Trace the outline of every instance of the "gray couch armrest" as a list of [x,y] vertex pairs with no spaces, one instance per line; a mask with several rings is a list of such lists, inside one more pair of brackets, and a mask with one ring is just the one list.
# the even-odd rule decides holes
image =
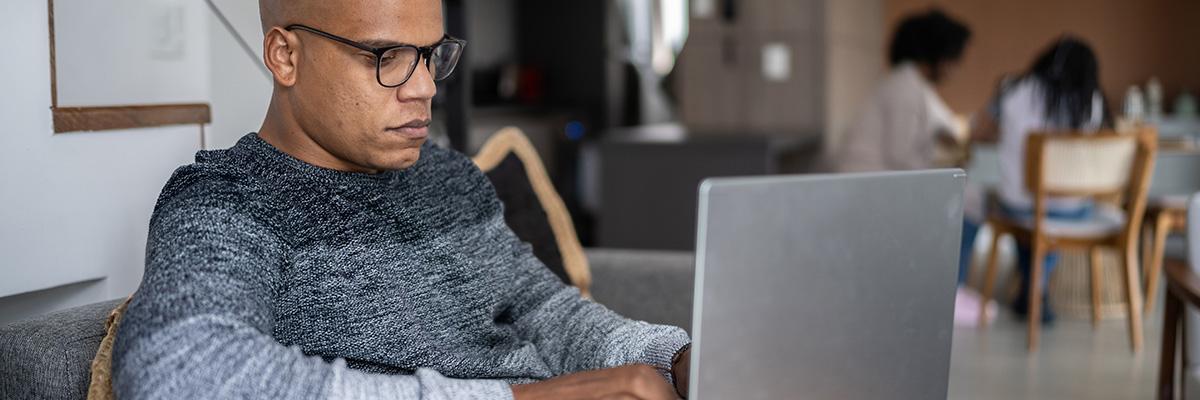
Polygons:
[[638,320],[681,327],[690,333],[693,301],[694,257],[691,252],[588,248],[586,252],[592,275],[591,293],[595,300],[623,316]]
[[49,314],[30,320],[19,322],[0,328],[0,399],[86,399],[90,376],[90,365],[105,334],[105,324],[108,314],[124,300],[123,299],[95,303]]

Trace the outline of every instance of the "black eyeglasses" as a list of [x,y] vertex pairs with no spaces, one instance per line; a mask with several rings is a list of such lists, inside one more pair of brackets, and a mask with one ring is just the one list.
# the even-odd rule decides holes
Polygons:
[[406,83],[411,77],[420,61],[424,58],[426,67],[436,81],[443,80],[451,75],[458,62],[466,43],[465,41],[446,35],[438,42],[430,46],[424,47],[409,45],[400,45],[381,47],[374,47],[300,24],[293,24],[284,28],[288,30],[300,29],[323,37],[373,54],[376,61],[376,76],[379,84],[388,88],[398,87]]

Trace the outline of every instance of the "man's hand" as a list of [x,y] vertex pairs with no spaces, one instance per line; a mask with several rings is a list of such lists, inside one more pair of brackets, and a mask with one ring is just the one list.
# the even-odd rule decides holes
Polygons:
[[512,386],[515,400],[530,400],[553,399],[569,400],[616,399],[641,400],[674,400],[678,398],[675,391],[654,367],[642,364],[635,364],[613,368],[575,373],[535,383]]

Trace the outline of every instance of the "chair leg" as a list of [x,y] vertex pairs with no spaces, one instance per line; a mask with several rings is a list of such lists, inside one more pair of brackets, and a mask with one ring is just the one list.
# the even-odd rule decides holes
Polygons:
[[1042,309],[1042,289],[1043,274],[1046,250],[1044,245],[1037,238],[1033,238],[1033,245],[1034,249],[1033,253],[1032,268],[1028,277],[1030,289],[1028,293],[1028,330],[1027,334],[1028,344],[1028,350],[1032,352],[1037,350],[1039,340]]
[[1091,309],[1093,330],[1098,327],[1098,321],[1100,320],[1102,269],[1100,247],[1092,247],[1090,250],[1090,257],[1091,281],[1090,288],[1092,305]]
[[998,252],[998,245],[1002,232],[997,230],[993,230],[986,266],[984,278],[981,290],[981,298],[979,316],[980,316],[979,327],[986,327],[988,321],[987,306],[991,300],[997,272]]
[[[1153,228],[1154,222],[1148,214],[1144,220],[1144,224],[1139,235],[1140,241],[1139,239],[1140,253],[1143,258],[1142,265],[1151,265],[1154,231]],[[1143,280],[1147,279],[1148,271],[1144,270],[1143,269],[1142,274]]]
[[[1190,365],[1188,338],[1188,325],[1186,316],[1179,319],[1179,337],[1183,339],[1180,342],[1180,360],[1181,364],[1180,371]],[[1187,394],[1187,385],[1181,378],[1179,388],[1179,399],[1188,399]]]
[[1142,266],[1146,271],[1147,279],[1145,293],[1145,312],[1148,316],[1152,311],[1158,296],[1158,288],[1167,237],[1169,233],[1169,226],[1160,217],[1154,222],[1152,248],[1150,252],[1148,262]]
[[1176,371],[1178,360],[1179,326],[1183,319],[1183,304],[1169,292],[1165,300],[1164,325],[1161,344],[1157,396],[1158,400],[1176,400],[1177,387],[1176,383],[1179,375]]
[[1139,292],[1141,287],[1139,277],[1136,254],[1132,249],[1132,245],[1127,245],[1122,251],[1123,260],[1125,272],[1125,289],[1127,301],[1131,348],[1134,353],[1140,352],[1142,345],[1142,328],[1143,324],[1141,312],[1143,308],[1142,302],[1142,298]]

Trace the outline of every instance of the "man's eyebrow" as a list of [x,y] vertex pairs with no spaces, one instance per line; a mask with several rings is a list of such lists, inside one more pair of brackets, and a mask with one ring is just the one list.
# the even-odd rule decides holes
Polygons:
[[440,37],[438,40],[424,45],[418,44],[400,42],[384,39],[371,39],[360,41],[361,44],[376,48],[381,48],[405,45],[420,47],[424,47],[431,46],[441,41]]
[[404,45],[408,45],[407,43],[403,43],[390,40],[382,39],[367,39],[359,42],[365,45],[378,48],[395,46]]

